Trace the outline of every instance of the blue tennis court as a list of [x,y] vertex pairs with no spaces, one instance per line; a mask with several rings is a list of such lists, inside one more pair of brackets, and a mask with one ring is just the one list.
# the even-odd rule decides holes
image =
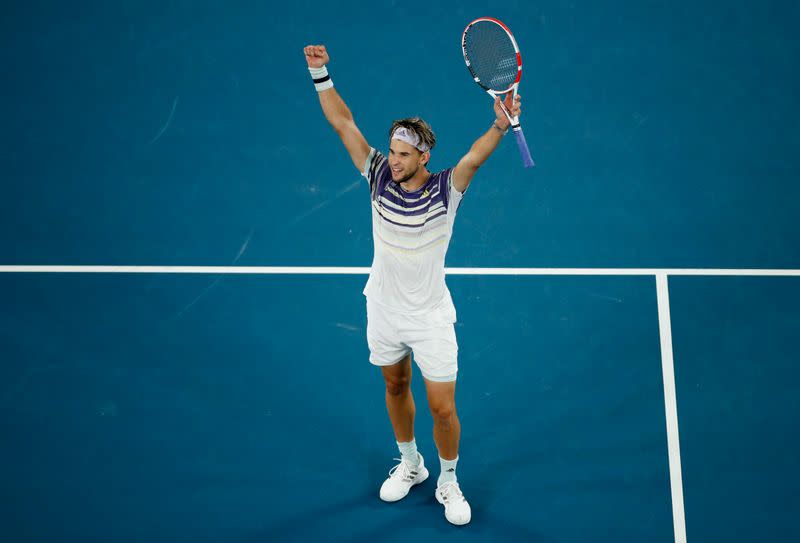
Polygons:
[[[584,542],[657,541],[791,541],[800,539],[797,418],[800,414],[796,345],[800,328],[800,235],[796,209],[798,197],[798,6],[790,2],[578,2],[405,4],[385,1],[272,6],[256,3],[16,3],[0,24],[0,65],[4,70],[0,276],[0,428],[4,541],[222,542],[415,540]],[[430,122],[440,141],[432,155],[431,171],[452,167],[492,122],[491,103],[465,68],[459,41],[465,23],[484,14],[501,18],[513,28],[523,55],[523,124],[537,167],[525,170],[509,137],[478,172],[461,205],[447,258],[448,282],[458,313],[459,371],[457,399],[462,431],[458,479],[473,508],[472,523],[462,528],[448,525],[434,496],[434,476],[397,503],[382,503],[377,491],[399,453],[385,409],[383,377],[368,361],[364,288],[372,255],[369,189],[322,114],[301,50],[308,43],[325,43],[331,53],[330,75],[370,144],[385,151],[391,120],[417,114]],[[416,367],[411,385],[417,400],[416,440],[436,476],[436,453],[421,375]]]

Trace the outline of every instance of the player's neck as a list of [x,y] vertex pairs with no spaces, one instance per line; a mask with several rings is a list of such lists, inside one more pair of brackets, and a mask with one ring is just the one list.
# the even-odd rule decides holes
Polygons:
[[405,192],[413,192],[417,190],[423,186],[428,180],[431,174],[425,167],[420,167],[416,173],[413,177],[399,184]]

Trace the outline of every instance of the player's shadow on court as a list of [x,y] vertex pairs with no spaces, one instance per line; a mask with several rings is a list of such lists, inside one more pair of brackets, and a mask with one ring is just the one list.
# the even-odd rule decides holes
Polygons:
[[[443,508],[434,497],[436,477],[432,472],[429,479],[412,490],[407,497],[397,503],[383,503],[378,496],[378,488],[387,474],[385,452],[377,450],[362,450],[357,456],[366,468],[367,481],[357,495],[338,500],[336,491],[352,485],[349,481],[333,482],[334,486],[341,484],[341,488],[316,489],[323,492],[329,502],[324,504],[311,504],[306,508],[298,508],[297,513],[269,522],[261,532],[245,537],[240,543],[342,541],[358,543],[405,541],[409,537],[416,539],[421,535],[428,534],[432,537],[466,537],[473,540],[510,542],[517,541],[551,543],[555,540],[536,531],[522,522],[496,516],[489,508],[493,494],[488,492],[496,481],[487,471],[485,476],[466,484],[476,487],[468,495],[473,511],[473,520],[468,526],[458,527],[449,524],[444,517]],[[524,504],[524,509],[535,504]]]
[[[555,539],[545,536],[518,522],[511,521],[507,518],[497,518],[483,510],[478,503],[473,509],[473,522],[463,527],[452,526],[444,519],[442,506],[433,498],[433,485],[422,484],[415,494],[411,494],[400,502],[391,504],[381,502],[374,491],[348,500],[332,503],[327,506],[304,510],[270,525],[261,533],[245,537],[240,543],[257,543],[303,541],[319,541],[363,543],[406,541],[410,535],[404,532],[403,527],[413,528],[414,539],[425,533],[430,533],[432,537],[456,537],[463,531],[476,536],[483,541],[554,543]],[[360,511],[365,522],[348,524],[347,532],[331,532],[331,521],[339,515],[351,514],[355,511]]]

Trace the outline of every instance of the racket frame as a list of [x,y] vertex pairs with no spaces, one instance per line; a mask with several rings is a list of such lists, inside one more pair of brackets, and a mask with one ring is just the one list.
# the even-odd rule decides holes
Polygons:
[[[510,29],[500,20],[490,17],[481,17],[472,21],[467,25],[462,34],[462,51],[465,63],[471,74],[475,82],[491,96],[493,100],[499,96],[504,96],[510,92],[515,100],[518,93],[518,88],[522,73],[522,62],[521,53],[517,43]],[[466,37],[471,27],[477,23],[487,21],[498,25],[504,30],[511,41],[515,51],[517,66],[517,72],[515,80],[505,90],[495,90],[490,88],[483,83],[472,68],[467,51],[466,44]],[[527,147],[518,116],[512,116],[501,98],[500,107],[509,121],[517,139],[526,167],[534,165]]]

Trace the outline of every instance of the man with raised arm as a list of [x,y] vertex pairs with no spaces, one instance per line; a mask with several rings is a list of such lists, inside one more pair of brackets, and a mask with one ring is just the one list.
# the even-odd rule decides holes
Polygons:
[[350,111],[334,87],[326,66],[331,59],[324,45],[308,45],[303,50],[325,116],[342,141],[356,167],[368,181],[371,195],[374,258],[364,291],[367,301],[367,340],[372,364],[380,367],[384,378],[387,409],[401,455],[400,463],[392,468],[379,493],[381,499],[390,502],[401,500],[414,485],[421,483],[429,476],[423,457],[417,450],[414,433],[415,403],[410,389],[412,353],[424,379],[441,469],[434,497],[444,506],[446,519],[456,525],[467,524],[471,518],[471,509],[458,484],[455,470],[459,455],[460,423],[456,413],[455,394],[458,349],[454,328],[456,313],[445,279],[444,263],[458,206],[476,171],[495,149],[510,125],[503,107],[513,116],[520,114],[520,98],[513,99],[510,92],[502,104],[498,97],[494,104],[495,121],[454,167],[433,174],[426,168],[437,139],[427,122],[415,117],[394,121],[389,132],[389,157],[369,145],[357,126]]

